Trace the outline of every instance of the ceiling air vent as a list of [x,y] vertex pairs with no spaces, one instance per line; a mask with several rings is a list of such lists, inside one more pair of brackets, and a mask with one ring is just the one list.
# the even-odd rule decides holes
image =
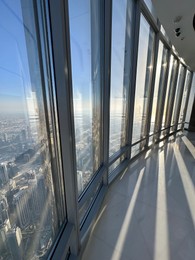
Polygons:
[[195,16],[194,14],[193,21],[193,27],[195,31]]

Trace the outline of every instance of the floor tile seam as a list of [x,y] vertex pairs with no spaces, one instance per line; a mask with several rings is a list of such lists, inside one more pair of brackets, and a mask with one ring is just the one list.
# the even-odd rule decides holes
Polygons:
[[112,209],[112,208],[117,206],[117,205],[122,203],[123,201],[128,199],[128,197],[122,194],[117,193],[121,196],[123,196],[123,198],[121,198],[121,200],[117,202],[114,202],[113,200],[113,205],[111,205],[112,201],[108,200],[110,201],[104,202],[108,204],[105,205],[104,203],[103,207],[106,206],[107,206],[107,211],[108,209]]
[[166,214],[167,213],[173,216],[177,216],[176,217],[181,219],[184,220],[189,223],[189,222],[191,223],[192,221],[190,217],[190,216],[185,217],[172,212],[168,209],[166,210],[153,205],[147,202],[140,200],[142,199],[137,199],[137,202],[145,205],[149,208],[154,209],[156,209]]
[[140,234],[142,234],[143,239],[145,243],[145,245],[148,251],[149,256],[150,254],[151,260],[153,259],[153,253],[151,252],[152,250],[151,251],[145,238],[145,237],[144,233],[142,229],[138,220],[138,218],[136,212],[135,213],[135,217],[138,225],[139,231],[140,229]]
[[[180,242],[177,248],[176,247],[174,251],[176,251],[172,253],[176,254],[174,253],[178,254],[180,250],[177,250],[182,248],[182,246],[183,242],[187,239],[185,238],[188,237],[191,232],[189,231]],[[187,259],[186,258],[186,260],[187,260]]]
[[[97,239],[102,242],[109,248],[114,252],[115,251],[121,254],[121,255],[125,255],[123,256],[128,257],[123,253],[122,249],[120,250],[116,248],[114,248],[116,247],[110,244],[105,240],[97,235],[98,234],[93,234],[93,236]],[[131,260],[133,259],[128,259]]]
[[[112,250],[114,250],[120,253],[126,257],[124,258],[127,258],[129,259],[127,260],[132,260],[134,259],[130,258],[127,257],[129,257],[125,252],[124,254],[123,249],[114,248],[116,247],[110,244],[105,240],[102,238],[100,238],[98,234],[94,234],[95,238],[96,237],[103,242],[108,246],[112,248]],[[144,238],[142,230],[141,230],[138,222],[136,218],[136,220],[137,224],[139,228],[139,231],[142,236],[144,240],[145,245],[147,249],[148,254],[151,258],[152,260],[152,257],[150,251]],[[135,243],[135,242],[132,238],[132,242]],[[116,242],[115,246],[117,244]]]

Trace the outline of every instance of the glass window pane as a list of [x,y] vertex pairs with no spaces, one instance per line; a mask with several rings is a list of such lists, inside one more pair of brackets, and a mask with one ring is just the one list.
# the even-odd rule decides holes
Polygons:
[[177,81],[177,83],[175,97],[174,104],[172,112],[172,118],[171,125],[175,125],[177,122],[176,123],[177,117],[176,119],[178,111],[179,107],[182,104],[179,104],[179,101],[182,89],[183,89],[182,82],[183,84],[184,70],[184,66],[180,64],[178,76]]
[[140,143],[136,145],[134,145],[131,149],[131,158],[132,158],[140,152]]
[[171,89],[170,88],[171,84],[170,79],[171,81],[171,77],[173,66],[174,59],[172,54],[170,58],[169,71],[167,83],[167,87],[165,99],[164,109],[163,113],[162,124],[162,128],[166,127],[165,126],[165,119],[167,110],[168,100],[168,99],[170,96]]
[[5,259],[47,259],[49,251],[59,230],[62,219],[59,218],[56,207],[58,203],[56,195],[56,188],[53,178],[57,173],[52,160],[52,153],[50,149],[51,134],[53,131],[52,125],[49,125],[48,119],[49,115],[46,112],[46,98],[44,94],[46,90],[43,82],[48,80],[49,74],[44,80],[41,71],[40,58],[45,63],[47,62],[45,53],[40,57],[38,50],[38,40],[34,18],[33,1],[8,0],[0,2],[0,37],[1,35],[0,48],[1,52],[0,59],[0,160],[0,258]]
[[165,117],[165,126],[167,129],[165,130],[165,134],[169,133],[169,130],[171,130],[167,127],[170,127],[171,123],[172,114],[174,102],[175,94],[175,85],[177,82],[178,63],[177,59],[174,59],[171,73],[170,80],[168,77],[168,81],[170,86],[168,86],[169,89],[168,94],[168,98],[166,107],[164,109],[166,109],[166,112],[164,111],[164,113],[166,113]]
[[150,134],[151,134],[160,130],[160,114],[163,108],[162,109],[163,102],[163,98],[164,84],[165,76],[167,67],[168,51],[164,46],[160,40],[159,45],[158,58],[157,63],[156,74],[154,91],[153,100],[152,110],[150,128]]
[[[127,143],[125,141],[127,117],[126,113],[127,105],[127,96],[129,84],[129,77],[130,67],[129,61],[131,60],[129,52],[131,51],[131,29],[132,27],[130,23],[132,22],[133,1],[123,0],[121,1],[115,0],[113,1],[112,24],[112,39],[111,62],[111,82],[110,105],[110,129],[109,152],[110,156],[119,150],[123,146]],[[127,28],[126,23],[129,23]]]
[[125,160],[126,156],[124,153],[123,155],[114,162],[109,168],[109,175],[112,174],[113,171]]
[[185,127],[186,128],[188,129],[189,127],[189,125],[191,117],[193,107],[195,94],[195,77],[193,72],[193,75],[192,84],[190,92],[189,99],[187,106],[186,116],[185,121],[186,122]]
[[147,116],[147,108],[149,100],[149,95],[153,70],[154,43],[154,39],[155,35],[152,29],[144,17],[141,14],[140,29],[139,38],[138,59],[137,64],[136,87],[135,97],[134,114],[133,128],[132,143],[133,143],[141,139],[144,135],[146,126]]
[[152,0],[144,0],[144,1],[146,4],[149,10],[155,19],[157,20],[157,18],[155,10],[153,5]]
[[155,83],[154,91],[153,100],[151,119],[150,126],[150,133],[152,133],[154,132],[155,120],[156,116],[156,112],[158,97],[158,90],[159,86],[160,76],[162,61],[163,49],[163,45],[161,41],[159,43],[158,57],[156,70]]
[[75,127],[76,149],[77,167],[78,189],[79,195],[89,182],[95,171],[97,171],[100,165],[100,115],[101,113],[100,100],[100,34],[99,1],[95,0],[95,1],[86,0],[82,1],[72,0],[69,3],[70,26],[71,48],[72,74],[73,92],[74,116]]
[[102,178],[101,180],[93,191],[91,195],[85,202],[82,207],[81,206],[79,210],[80,224],[86,215],[90,207],[93,203],[96,198],[96,197],[98,194],[103,185]]
[[186,100],[188,92],[190,87],[191,73],[190,71],[187,71],[185,80],[184,89],[182,101],[180,113],[179,119],[179,123],[182,123],[185,118],[183,118],[184,114],[184,112],[186,105]]

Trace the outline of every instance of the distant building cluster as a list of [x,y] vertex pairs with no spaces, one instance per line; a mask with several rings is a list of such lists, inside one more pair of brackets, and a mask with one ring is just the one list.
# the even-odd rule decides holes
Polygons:
[[23,119],[13,120],[6,119],[0,119],[1,126],[3,125],[4,132],[0,137],[1,150],[0,153],[0,259],[22,259],[27,252],[27,257],[31,258],[35,256],[44,256],[53,238],[53,225],[55,225],[52,211],[54,207],[51,197],[51,187],[47,184],[52,182],[48,179],[51,173],[47,164],[48,164],[45,140],[37,138],[37,134],[35,133],[36,127],[32,132],[33,127],[27,127]]

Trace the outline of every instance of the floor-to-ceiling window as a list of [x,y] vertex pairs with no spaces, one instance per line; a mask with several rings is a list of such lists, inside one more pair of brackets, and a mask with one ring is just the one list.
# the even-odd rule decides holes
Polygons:
[[172,126],[171,131],[173,131],[178,128],[177,127],[179,116],[181,104],[181,100],[183,92],[185,77],[185,69],[183,65],[181,63],[179,66],[179,70],[177,80],[176,90],[175,95],[174,104],[172,112],[172,116],[171,123]]
[[[161,130],[161,122],[160,122],[162,118],[161,115],[161,111],[163,110],[164,100],[164,92],[166,91],[165,80],[168,62],[168,51],[165,47],[161,41],[160,40],[159,45],[158,56],[156,72],[155,82],[153,98],[152,103],[152,109],[150,125],[150,134],[156,133],[157,132]],[[158,134],[154,136],[157,138]]]
[[[144,137],[146,129],[147,114],[147,110],[149,99],[151,84],[153,69],[154,44],[155,34],[147,21],[143,15],[141,15],[140,25],[139,40],[138,57],[137,64],[136,87],[135,97],[134,114],[133,125],[132,144],[140,140]],[[139,152],[140,148],[139,144],[132,147],[132,156]]]
[[48,62],[46,54],[40,47],[39,29],[36,25],[35,17],[35,9],[32,1],[17,0],[13,1],[0,1],[0,4],[0,82],[0,255],[2,259],[47,259],[49,251],[53,245],[62,225],[66,222],[66,206],[64,194],[62,175],[58,174],[54,143],[55,128],[51,119],[51,107],[46,106],[49,98],[48,90],[51,78],[44,68],[46,67]]
[[166,111],[167,113],[168,100],[170,96],[171,90],[171,77],[172,71],[174,64],[174,58],[172,54],[170,58],[169,70],[167,84],[167,88],[166,93],[164,106],[163,111],[162,123],[161,127],[162,129],[165,127]]
[[[110,124],[109,147],[109,156],[111,156],[120,150],[120,148],[126,146],[126,134],[128,118],[128,111],[127,111],[129,88],[129,76],[131,69],[132,41],[132,33],[133,13],[134,1],[130,0],[125,0],[121,1],[113,0],[112,23],[112,38],[111,61],[111,75],[110,98]],[[110,171],[116,167],[120,162],[120,158],[111,166]]]
[[91,179],[93,175],[98,169],[100,165],[100,117],[101,113],[100,98],[100,83],[101,85],[100,72],[100,14],[98,1],[94,1],[92,2],[88,0],[80,1],[71,0],[69,3],[70,29],[71,52],[72,72],[73,96],[75,131],[76,149],[77,167],[77,171],[78,193],[81,194]]
[[185,118],[186,108],[187,110],[186,105],[187,105],[186,102],[189,96],[188,96],[189,94],[192,74],[189,70],[187,70],[186,75],[185,81],[183,94],[181,106],[179,118],[179,122],[177,123],[181,124],[177,127],[181,128],[182,126],[182,124],[185,119],[184,116]]
[[[176,88],[177,78],[178,66],[178,60],[174,58],[173,59],[173,64],[170,63],[169,70],[169,72],[167,86],[168,89],[166,94],[164,110],[165,117],[165,121],[164,125],[166,129],[165,128],[164,134],[166,135],[169,133],[171,124],[172,111],[174,103],[175,94]],[[171,59],[172,61],[172,58]]]

